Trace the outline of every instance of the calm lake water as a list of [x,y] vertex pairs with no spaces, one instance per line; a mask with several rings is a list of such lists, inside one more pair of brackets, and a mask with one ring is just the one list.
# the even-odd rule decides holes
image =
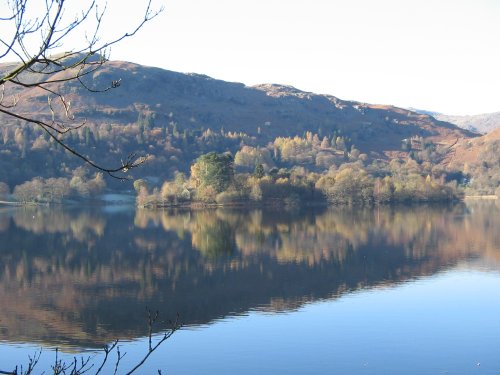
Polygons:
[[11,370],[42,348],[37,374],[49,369],[55,358],[53,348],[58,347],[62,359],[91,355],[98,363],[101,346],[119,338],[122,352],[127,353],[121,364],[121,374],[144,354],[148,347],[146,307],[160,311],[161,322],[154,328],[155,339],[168,325],[165,321],[179,314],[184,326],[152,355],[138,374],[153,374],[159,368],[166,374],[500,374],[500,202],[474,202],[452,206],[421,206],[360,210],[334,208],[296,211],[277,210],[214,210],[155,212],[117,206],[90,209],[0,208],[0,370]]

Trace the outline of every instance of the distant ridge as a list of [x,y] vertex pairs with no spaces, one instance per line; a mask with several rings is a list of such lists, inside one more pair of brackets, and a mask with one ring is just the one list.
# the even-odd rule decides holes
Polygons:
[[500,127],[500,112],[489,113],[474,115],[466,115],[462,116],[456,115],[446,115],[441,113],[411,108],[409,109],[418,113],[425,114],[432,116],[438,120],[448,122],[456,125],[464,129],[485,134],[494,130]]

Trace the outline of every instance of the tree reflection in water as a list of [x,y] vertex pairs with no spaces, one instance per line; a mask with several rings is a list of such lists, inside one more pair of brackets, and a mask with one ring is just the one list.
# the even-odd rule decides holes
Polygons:
[[71,210],[40,208],[19,208],[0,211],[0,305],[0,329],[4,340],[20,342],[41,342],[83,347],[96,347],[112,340],[146,336],[143,317],[144,306],[160,310],[163,316],[175,316],[178,312],[186,325],[208,323],[214,319],[255,309],[276,310],[293,309],[307,301],[335,297],[362,288],[390,285],[416,277],[433,274],[466,260],[485,259],[494,264],[500,260],[500,209],[498,204],[478,202],[473,204],[441,207],[388,207],[363,210],[340,208],[294,212],[224,209],[170,212],[141,210],[107,214],[100,210]]

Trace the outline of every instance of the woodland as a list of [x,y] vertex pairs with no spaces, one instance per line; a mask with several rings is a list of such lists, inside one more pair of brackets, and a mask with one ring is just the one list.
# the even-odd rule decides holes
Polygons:
[[242,133],[185,128],[174,122],[164,125],[155,123],[153,119],[140,115],[135,123],[126,126],[118,125],[88,126],[70,133],[66,140],[68,146],[89,148],[97,159],[106,161],[111,157],[143,148],[150,150],[148,161],[138,169],[139,173],[134,182],[105,178],[102,173],[67,156],[65,151],[40,130],[29,125],[14,127],[0,126],[0,135],[2,142],[0,170],[10,172],[0,178],[0,195],[5,199],[9,193],[19,202],[57,203],[70,199],[96,198],[105,191],[126,191],[135,188],[138,206],[170,206],[197,202],[204,203],[233,204],[274,202],[280,204],[295,205],[301,202],[326,202],[336,204],[366,204],[396,202],[447,201],[460,199],[464,194],[493,195],[499,192],[500,166],[497,139],[482,146],[480,162],[464,165],[461,169],[443,165],[442,161],[446,156],[447,148],[418,136],[402,143],[400,156],[390,159],[374,158],[360,151],[349,137],[340,133],[320,134],[309,131],[293,137],[277,137],[268,142],[264,134],[253,136]]

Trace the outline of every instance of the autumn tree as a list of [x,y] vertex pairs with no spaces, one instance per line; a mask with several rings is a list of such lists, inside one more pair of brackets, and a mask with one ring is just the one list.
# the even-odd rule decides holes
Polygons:
[[187,187],[187,182],[185,177],[183,173],[177,172],[173,181],[167,181],[163,183],[160,193],[162,200],[168,202],[177,203],[180,201],[186,201],[190,199],[190,193]]
[[133,182],[133,186],[136,192],[138,193],[143,189],[148,190],[148,186],[146,181],[143,179],[138,179]]
[[358,170],[348,167],[346,167],[336,174],[334,178],[330,180],[323,181],[323,188],[328,200],[332,203],[337,204],[353,204],[370,203],[373,199],[373,180],[368,176],[364,170]]

